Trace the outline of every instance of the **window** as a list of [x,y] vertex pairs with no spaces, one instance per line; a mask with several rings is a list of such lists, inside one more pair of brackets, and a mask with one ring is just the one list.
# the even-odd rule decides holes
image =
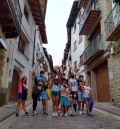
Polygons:
[[74,44],[74,52],[77,48],[77,41],[75,41]]
[[24,14],[28,22],[29,18],[28,11],[25,5],[24,10]]
[[82,42],[83,38],[82,36],[79,36],[79,44]]
[[80,67],[83,63],[83,53],[80,57],[80,61],[79,65]]
[[74,64],[74,70],[76,73],[77,69],[77,61],[75,61]]
[[19,37],[18,50],[21,51],[24,55],[25,51],[25,42],[21,36]]

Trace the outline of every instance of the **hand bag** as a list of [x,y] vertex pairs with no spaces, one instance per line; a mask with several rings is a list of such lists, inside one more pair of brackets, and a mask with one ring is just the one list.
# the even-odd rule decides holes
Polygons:
[[48,99],[50,100],[52,97],[51,93],[51,89],[49,87],[47,90]]
[[91,113],[94,105],[94,101],[95,100],[91,99],[89,105],[89,110]]

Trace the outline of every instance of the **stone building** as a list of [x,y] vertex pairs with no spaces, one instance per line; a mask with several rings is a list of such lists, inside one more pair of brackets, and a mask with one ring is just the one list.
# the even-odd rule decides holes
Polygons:
[[[99,102],[110,102],[114,104],[115,105],[120,106],[120,85],[119,87],[120,80],[120,76],[119,71],[120,61],[119,56],[120,58],[119,49],[120,35],[119,31],[120,25],[120,5],[119,0],[107,0],[77,0],[73,2],[79,2],[79,6],[77,8],[79,7],[79,10],[76,16],[72,16],[70,20],[71,20],[72,25],[70,29],[70,50],[70,54],[65,55],[65,51],[64,54],[64,60],[63,58],[64,65],[68,67],[68,55],[71,55],[72,58],[71,61],[73,71],[77,74],[77,73],[81,69],[78,65],[78,62],[74,63],[75,59],[78,59],[81,55],[83,59],[82,62],[81,66],[84,66],[84,70],[85,78],[89,80],[90,80],[91,86],[93,90],[94,99]],[[84,37],[84,42],[82,42],[85,47],[80,50],[80,46],[79,44],[74,42],[77,38],[77,40],[82,36]],[[74,48],[76,43],[77,44],[76,51],[77,54],[73,56],[74,52],[73,54],[72,48]],[[75,66],[72,64],[76,65],[77,69],[79,69],[79,70],[75,71]],[[72,29],[77,31],[72,33]],[[77,53],[77,49],[79,49],[79,54]],[[75,15],[75,11],[71,14]]]
[[[43,43],[47,43],[47,39],[45,27],[45,16],[47,1],[41,0],[35,0],[37,1],[29,0],[5,0],[0,2],[0,31],[0,60],[0,105],[2,105],[8,102],[12,101],[16,101],[17,91],[17,86],[19,79],[20,81],[21,76],[26,75],[28,80],[27,86],[29,90],[29,99],[31,96],[31,90],[33,78],[33,60],[35,40],[36,25],[38,25],[38,27],[40,31],[41,42]],[[6,48],[5,45],[2,44],[6,44]]]
[[115,105],[119,106],[120,108],[120,69],[119,71],[120,67],[120,31],[119,33],[120,27],[120,1],[118,0],[113,0],[113,1],[111,0],[108,9],[110,9],[109,12],[106,16],[105,25],[105,39],[108,45],[109,45],[110,53],[110,58],[108,59],[109,75],[110,92],[111,98],[111,102]]

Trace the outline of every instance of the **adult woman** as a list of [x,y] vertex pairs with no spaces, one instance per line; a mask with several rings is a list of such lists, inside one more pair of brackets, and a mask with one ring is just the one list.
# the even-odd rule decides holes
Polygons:
[[16,110],[16,116],[19,117],[19,111],[21,104],[24,111],[26,116],[27,115],[28,116],[29,115],[28,111],[27,111],[25,106],[25,102],[27,99],[27,87],[26,89],[27,82],[27,77],[25,76],[23,76],[20,81],[18,85],[18,100]]
[[53,83],[52,86],[52,94],[53,108],[53,116],[58,116],[58,109],[59,103],[60,91],[60,87],[58,78],[55,78]]

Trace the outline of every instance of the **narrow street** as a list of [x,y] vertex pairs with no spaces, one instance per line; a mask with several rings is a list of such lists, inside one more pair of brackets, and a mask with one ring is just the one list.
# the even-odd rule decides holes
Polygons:
[[41,112],[42,110],[41,104],[39,104],[38,111],[39,115],[37,116],[31,116],[33,115],[27,116],[22,115],[18,118],[17,119],[14,115],[13,117],[8,119],[5,123],[5,126],[4,123],[0,125],[0,129],[120,129],[120,118],[118,117],[116,117],[116,119],[110,115],[109,115],[105,113],[104,114],[98,111],[96,110],[98,109],[94,109],[93,113],[94,115],[94,117],[87,117],[85,114],[80,116],[79,115],[72,117],[74,116],[62,117],[52,117],[52,108],[51,104],[49,102],[49,106],[51,109],[49,109],[49,115],[47,116],[43,116]]

